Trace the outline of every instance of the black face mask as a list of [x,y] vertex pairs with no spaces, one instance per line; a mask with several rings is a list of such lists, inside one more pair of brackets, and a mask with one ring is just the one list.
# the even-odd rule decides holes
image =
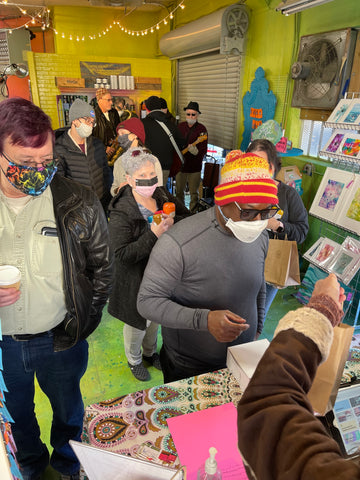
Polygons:
[[158,183],[158,177],[156,176],[150,179],[137,179],[135,180],[136,186],[152,186]]
[[128,138],[128,134],[122,134],[117,137],[118,144],[125,150],[129,149],[131,145],[132,141]]

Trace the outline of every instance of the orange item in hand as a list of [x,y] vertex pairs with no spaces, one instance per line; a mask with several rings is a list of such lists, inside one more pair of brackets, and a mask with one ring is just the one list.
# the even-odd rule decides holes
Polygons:
[[167,202],[163,204],[163,212],[171,217],[175,217],[175,203],[171,202]]
[[162,220],[162,215],[163,211],[156,211],[153,215],[153,220],[156,224],[160,224]]

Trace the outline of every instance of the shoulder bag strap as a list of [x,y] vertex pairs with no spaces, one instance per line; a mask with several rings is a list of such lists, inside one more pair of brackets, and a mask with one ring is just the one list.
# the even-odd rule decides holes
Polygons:
[[157,120],[155,120],[164,130],[167,134],[171,142],[179,157],[182,164],[184,164],[184,159],[182,154],[177,144],[176,143],[174,138],[173,135],[168,128],[164,123]]

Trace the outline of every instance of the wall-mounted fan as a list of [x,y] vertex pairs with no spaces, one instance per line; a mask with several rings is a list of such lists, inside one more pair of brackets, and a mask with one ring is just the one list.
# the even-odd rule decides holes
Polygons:
[[345,83],[351,72],[352,62],[356,38],[356,30],[347,29],[346,30],[334,31],[311,35],[301,37],[298,59],[291,67],[291,75],[295,82],[292,102],[292,106],[296,107],[330,109],[334,108],[342,94]]

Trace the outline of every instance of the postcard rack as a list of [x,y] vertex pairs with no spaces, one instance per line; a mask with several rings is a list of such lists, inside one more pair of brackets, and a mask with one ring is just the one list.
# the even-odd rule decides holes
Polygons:
[[341,99],[325,124],[326,127],[334,129],[329,141],[319,153],[321,156],[326,157],[338,168],[347,169],[351,168],[354,171],[360,171],[360,136],[358,132],[360,131],[360,92],[355,92],[351,93],[346,93],[345,98]]
[[[330,239],[339,244],[343,243],[347,236],[351,236],[358,240],[358,236],[350,230],[343,227],[340,227],[336,224],[318,216],[310,213],[310,216],[321,220],[320,225],[320,229],[318,235],[319,238],[323,237]],[[353,326],[356,326],[360,320],[359,313],[360,315],[360,271],[359,269],[348,285],[349,290],[352,292],[352,297],[350,305],[349,305],[344,319],[351,319]],[[304,258],[310,263],[320,269],[327,273],[330,273],[328,269],[314,260],[310,258],[305,253]]]

